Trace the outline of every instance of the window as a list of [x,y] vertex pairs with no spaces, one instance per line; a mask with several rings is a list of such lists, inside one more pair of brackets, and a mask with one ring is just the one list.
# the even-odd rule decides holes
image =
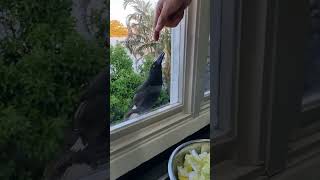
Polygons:
[[309,44],[307,53],[308,53],[304,62],[305,62],[304,80],[304,92],[303,105],[306,106],[319,101],[320,87],[320,62],[319,58],[320,58],[318,50],[320,46],[320,36],[319,21],[320,21],[319,17],[320,3],[317,1],[310,1],[309,24],[309,28],[311,32],[309,36]]
[[[1,80],[0,91],[0,134],[2,155],[0,166],[6,168],[1,168],[1,179],[61,179],[57,176],[63,176],[66,169],[74,176],[80,176],[90,172],[81,173],[77,170],[73,171],[76,163],[74,158],[69,158],[80,152],[82,158],[91,157],[87,160],[95,163],[97,167],[106,162],[106,149],[105,126],[100,126],[105,123],[104,113],[107,109],[103,93],[107,93],[104,78],[106,63],[106,55],[103,43],[107,27],[106,23],[107,1],[103,0],[93,1],[71,1],[67,0],[51,1],[44,0],[34,1],[19,1],[11,0],[6,3],[1,0],[0,7],[0,75]],[[81,150],[76,148],[77,152],[73,151],[73,145],[78,143],[85,138],[87,146]],[[94,112],[95,117],[91,116],[93,111],[89,110],[92,104],[99,104]],[[91,123],[89,128],[82,123],[88,118]],[[101,137],[102,143],[95,144]],[[94,131],[85,133],[89,129]],[[103,99],[94,99],[99,96]],[[11,162],[9,167],[7,162]]]
[[204,90],[204,101],[206,101],[210,99],[210,38],[209,36],[208,49],[208,54],[204,72],[203,73],[203,80],[204,84],[203,82]]
[[[320,106],[316,96],[319,85],[317,61],[316,41],[317,17],[314,3],[318,1],[279,1],[275,0],[251,1],[241,1],[241,5],[232,1],[225,1],[214,1],[213,14],[219,14],[219,7],[221,7],[220,17],[214,17],[214,27],[213,46],[214,57],[220,57],[220,62],[213,58],[213,74],[217,63],[220,68],[218,81],[216,76],[212,76],[214,85],[219,82],[219,88],[215,86],[211,89],[213,92],[211,102],[219,104],[217,112],[212,108],[213,115],[218,117],[218,126],[212,126],[213,135],[219,134],[220,127],[234,128],[233,136],[224,136],[216,138],[213,145],[216,179],[272,179],[285,171],[299,164],[315,157],[320,151],[319,143],[320,115]],[[235,97],[231,104],[235,106],[235,112],[231,111],[229,121],[225,121],[226,115],[224,113],[228,96],[223,95],[227,89],[234,89],[229,86],[224,85],[228,76],[232,71],[237,75],[231,77],[235,78]],[[226,69],[224,65],[229,58],[225,57],[231,53],[226,44],[236,48],[236,62],[233,71]],[[229,27],[233,24],[232,18],[240,16],[237,27],[236,43],[227,43],[232,37],[226,36],[227,32],[235,29]],[[220,46],[215,46],[219,37]],[[219,91],[218,102],[216,102],[216,96]],[[222,87],[228,87],[223,91]],[[228,122],[227,126],[222,124]],[[234,14],[233,10],[239,14]]]
[[[319,98],[319,89],[320,85],[319,76],[320,69],[319,62],[319,55],[318,50],[320,46],[319,41],[319,35],[320,31],[318,26],[319,22],[319,1],[313,1],[311,0],[301,4],[301,16],[304,20],[304,22],[299,22],[302,26],[298,36],[301,40],[301,49],[297,50],[301,55],[299,59],[295,60],[302,66],[298,69],[300,73],[297,76],[300,83],[294,87],[302,91],[296,99],[296,101],[300,106],[298,113],[299,117],[294,124],[289,145],[290,149],[290,155],[294,154],[297,155],[297,150],[301,149],[298,148],[301,143],[306,141],[319,130],[320,109]],[[306,146],[312,146],[311,143],[306,143]],[[315,142],[319,140],[315,140]]]
[[[314,146],[320,140],[317,138],[312,138],[319,129],[317,123],[319,119],[319,105],[313,102],[318,98],[314,98],[316,94],[317,80],[316,74],[317,68],[314,63],[317,61],[314,55],[316,51],[312,50],[315,46],[313,27],[312,23],[315,19],[309,17],[314,7],[310,5],[310,1],[302,1],[292,4],[291,1],[270,1],[267,5],[268,8],[267,13],[265,36],[265,48],[264,55],[266,63],[263,66],[264,75],[263,94],[263,105],[262,114],[264,122],[263,138],[262,143],[265,144],[262,157],[267,175],[271,176],[278,174],[312,156],[315,151],[318,151],[318,147]],[[292,16],[300,17],[290,22]]]
[[[214,55],[214,59],[212,68],[220,67],[218,80],[214,81],[216,76],[214,76],[213,84],[220,84],[219,88],[213,87],[212,99],[215,100],[215,92],[218,92],[218,111],[213,115],[218,116],[218,124],[212,128],[213,134],[219,134],[220,129],[224,130],[228,133],[221,137],[216,137],[216,144],[214,152],[215,171],[217,174],[217,179],[250,179],[258,176],[267,177],[276,173],[282,170],[285,160],[285,153],[282,149],[286,150],[285,140],[288,140],[280,132],[286,132],[289,121],[285,120],[294,117],[293,111],[288,111],[291,102],[288,96],[289,89],[288,82],[292,82],[292,78],[287,82],[288,75],[279,79],[278,75],[280,71],[276,69],[276,65],[287,65],[288,59],[284,57],[285,52],[289,52],[286,48],[288,42],[283,40],[289,31],[278,30],[280,24],[282,28],[288,25],[288,19],[284,20],[283,16],[289,12],[284,10],[288,6],[287,2],[271,1],[267,0],[265,1],[242,1],[241,4],[237,1],[215,1],[215,13],[220,14],[220,17],[214,17],[214,23],[217,29],[212,33],[221,35],[213,36]],[[220,46],[215,45],[218,41]],[[279,8],[283,10],[278,12]],[[294,11],[290,11],[290,15]],[[220,12],[218,7],[221,7]]]
[[[208,125],[210,120],[210,107],[209,103],[201,104],[205,90],[203,84],[203,72],[205,71],[208,51],[209,25],[209,1],[192,1],[192,3],[186,11],[183,19],[177,27],[172,29],[167,29],[169,33],[167,38],[171,39],[167,45],[171,53],[170,64],[170,71],[166,72],[163,68],[163,74],[168,73],[170,81],[165,82],[163,89],[167,91],[169,95],[169,101],[149,111],[128,119],[119,121],[113,124],[110,129],[110,151],[111,179],[114,179],[124,174],[170,147],[189,135]],[[122,5],[121,1],[115,0],[111,0],[110,5],[110,9],[117,9],[122,15],[127,10],[119,11],[123,7],[115,8],[116,4]],[[141,4],[152,7],[155,1],[140,0]],[[137,39],[133,38],[124,42],[137,42]],[[140,63],[133,70],[139,70],[139,65],[143,67],[144,63]],[[111,53],[111,67],[117,71],[113,66],[112,52]],[[131,86],[126,88],[133,91],[136,87]],[[112,89],[113,87],[111,78],[111,102],[112,100]],[[129,102],[133,97],[127,93]],[[128,33],[134,33],[132,29],[128,28]],[[143,57],[143,54],[138,54],[137,58]],[[132,3],[128,3],[126,8],[129,8]],[[116,112],[111,109],[111,115]],[[152,29],[145,33],[152,33]],[[143,19],[140,23],[146,23]],[[129,19],[122,24],[128,23]],[[147,14],[148,10],[143,11]],[[136,27],[137,22],[133,25]],[[162,67],[166,66],[165,62]],[[116,41],[111,40],[116,44]],[[161,48],[157,51],[163,50]],[[133,63],[133,66],[137,65]]]
[[[112,0],[111,5],[111,71],[111,120],[112,128],[121,127],[148,116],[149,112],[154,111],[161,112],[161,107],[168,106],[174,107],[179,101],[179,82],[181,78],[179,73],[180,55],[180,50],[175,48],[171,54],[172,47],[176,48],[176,45],[171,43],[172,34],[171,30],[167,28],[163,30],[159,42],[153,41],[153,20],[156,0],[150,1],[146,0],[134,1],[124,0],[120,1]],[[152,97],[156,96],[156,99],[145,100],[142,105],[135,106],[134,98],[138,91],[138,89],[142,96],[146,97],[147,93],[153,92],[152,88],[160,94],[151,95]],[[154,61],[160,56],[161,52],[165,53],[164,57],[161,56],[160,65],[153,67]],[[144,83],[153,84],[150,90],[139,89]],[[149,74],[152,68],[156,71],[153,76],[154,80],[148,82]],[[174,37],[176,41],[180,42],[178,37]],[[140,96],[140,102],[144,100]],[[149,102],[151,105],[144,105]]]
[[320,46],[319,33],[320,33],[319,24],[319,8],[320,6],[319,1],[310,1],[308,5],[308,16],[306,16],[308,22],[305,27],[306,30],[309,30],[310,33],[300,36],[307,36],[306,38],[308,39],[306,43],[305,53],[304,68],[304,90],[302,100],[302,107],[303,111],[306,116],[301,121],[301,126],[306,126],[313,122],[317,121],[318,117],[320,117],[320,113],[316,113],[320,110],[319,104],[320,96],[319,98],[320,77],[319,79],[320,71],[320,67],[319,54],[318,50]]
[[305,3],[301,3],[300,11],[302,19],[304,19],[304,22],[298,22],[302,25],[296,37],[301,43],[300,48],[295,47],[298,55],[299,59],[295,59],[294,63],[300,66],[296,68],[295,75],[296,83],[291,87],[297,89],[292,93],[296,94],[295,98],[293,103],[299,105],[299,109],[294,109],[298,114],[298,118],[296,118],[296,122],[294,123],[291,138],[293,142],[298,140],[309,135],[318,130],[319,118],[320,118],[319,89],[319,83],[320,85],[319,76],[319,57],[318,53],[319,43],[319,34],[318,20],[319,1],[306,1]]

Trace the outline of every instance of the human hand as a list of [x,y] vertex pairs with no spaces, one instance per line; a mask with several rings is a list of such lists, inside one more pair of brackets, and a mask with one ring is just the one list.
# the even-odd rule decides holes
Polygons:
[[165,27],[163,26],[170,27],[176,27],[184,16],[184,11],[191,2],[191,0],[159,0],[156,7],[155,19],[154,28],[154,40],[158,41],[160,34],[161,30]]

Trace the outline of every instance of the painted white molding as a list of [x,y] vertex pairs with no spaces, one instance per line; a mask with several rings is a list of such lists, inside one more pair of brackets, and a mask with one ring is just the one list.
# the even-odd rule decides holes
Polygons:
[[143,128],[138,131],[128,134],[122,138],[111,142],[110,147],[110,179],[114,180],[124,174],[140,165],[144,162],[152,158],[178,142],[182,140],[188,136],[196,132],[210,123],[210,111],[209,106],[200,113],[198,117],[194,118],[190,115],[181,113],[173,117],[170,117],[159,122],[155,123],[150,126]]

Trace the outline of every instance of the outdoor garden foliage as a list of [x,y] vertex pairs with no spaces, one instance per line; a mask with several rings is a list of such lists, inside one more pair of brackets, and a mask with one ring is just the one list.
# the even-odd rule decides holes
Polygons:
[[75,21],[71,14],[72,1],[68,0],[53,1],[41,0],[0,0],[0,23],[5,31],[1,36],[0,47],[0,160],[0,179],[25,180],[36,180],[42,178],[44,168],[49,161],[55,157],[63,140],[64,129],[70,126],[74,111],[78,105],[82,87],[87,83],[100,71],[106,67],[106,51],[103,47],[103,41],[102,37],[89,41],[84,40],[75,29]]
[[[132,61],[128,55],[124,47],[120,45],[116,45],[115,47],[111,47],[110,52],[111,52],[110,61],[111,72],[110,102],[110,117],[111,123],[116,123],[124,120],[124,116],[129,110],[132,106],[132,100],[134,96],[136,89],[145,81],[149,74],[149,70],[154,60],[154,56],[145,56],[145,63],[140,67],[138,72],[135,72],[133,68]],[[170,99],[169,96],[165,90],[162,90],[160,97],[154,107],[155,108],[168,103]]]
[[[127,16],[127,21],[126,26],[128,34],[125,41],[111,48],[110,65],[111,63],[111,84],[110,99],[111,105],[110,113],[111,123],[116,123],[124,120],[124,116],[132,106],[132,102],[136,89],[145,81],[149,74],[149,70],[157,55],[158,55],[163,51],[166,53],[163,65],[163,75],[164,85],[160,97],[153,108],[157,108],[170,102],[169,92],[170,88],[170,74],[171,52],[171,38],[170,29],[166,28],[164,29],[158,42],[153,41],[154,8],[149,0],[124,0],[123,7],[125,11],[127,7],[131,6],[134,11]],[[110,27],[114,29],[115,24]],[[136,72],[133,68],[133,67],[137,68]],[[120,29],[123,29],[122,24]]]

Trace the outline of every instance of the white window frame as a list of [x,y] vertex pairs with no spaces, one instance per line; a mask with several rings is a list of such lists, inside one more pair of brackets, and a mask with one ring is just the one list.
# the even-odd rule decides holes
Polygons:
[[[142,116],[139,120],[129,120],[124,124],[111,127],[110,132],[110,179],[113,180],[123,175],[129,171],[135,168],[144,162],[149,160],[163,151],[204,127],[210,123],[210,105],[208,104],[201,106],[201,102],[204,94],[203,84],[201,76],[206,63],[208,51],[207,46],[209,34],[209,13],[210,0],[194,0],[186,11],[185,17],[179,27],[180,34],[173,32],[173,45],[172,47],[175,52],[178,47],[180,52],[184,52],[182,57],[184,62],[180,72],[182,78],[179,95],[180,95],[178,103],[172,104],[165,107]],[[174,38],[179,34],[184,36],[180,42],[183,46],[176,46]],[[171,71],[176,70],[174,65]]]

